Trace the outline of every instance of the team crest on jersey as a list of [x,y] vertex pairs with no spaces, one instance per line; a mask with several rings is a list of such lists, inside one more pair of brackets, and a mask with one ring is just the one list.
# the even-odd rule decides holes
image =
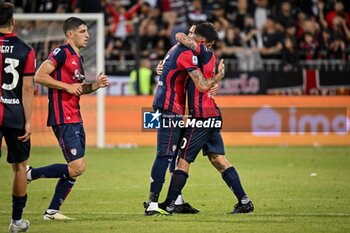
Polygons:
[[77,154],[77,149],[74,148],[70,150],[71,154],[74,156],[78,155]]
[[85,80],[85,76],[84,75],[80,73],[78,69],[77,68],[74,72],[74,74],[73,79],[81,82]]
[[197,56],[193,56],[192,59],[193,64],[197,66],[198,64],[198,60]]
[[53,55],[55,56],[62,50],[59,48],[57,48],[53,51]]

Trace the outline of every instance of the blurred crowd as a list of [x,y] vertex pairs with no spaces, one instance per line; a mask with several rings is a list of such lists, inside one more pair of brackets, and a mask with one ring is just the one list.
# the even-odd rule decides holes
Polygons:
[[[320,60],[335,59],[343,61],[350,61],[350,0],[215,0],[107,0],[25,0],[19,1],[13,0],[18,12],[33,13],[71,12],[80,13],[94,13],[103,12],[105,17],[105,55],[107,60],[133,60],[137,51],[141,51],[142,57],[147,57],[154,60],[162,59],[169,48],[175,43],[174,36],[177,32],[186,32],[191,25],[201,21],[210,21],[214,23],[219,33],[219,40],[216,44],[215,51],[218,57],[237,59],[246,61],[247,66],[257,64],[260,59],[279,59],[285,64],[292,66],[302,60]],[[136,41],[140,41],[138,48],[136,45]]]

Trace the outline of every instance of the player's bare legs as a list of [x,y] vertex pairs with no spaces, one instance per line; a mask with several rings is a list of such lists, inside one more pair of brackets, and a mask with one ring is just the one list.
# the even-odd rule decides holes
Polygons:
[[83,156],[82,158],[72,161],[69,163],[68,164],[68,169],[69,175],[71,178],[76,179],[76,178],[84,173],[86,169],[86,162]]
[[14,174],[13,187],[12,194],[15,196],[25,196],[26,194],[27,187],[26,170],[27,160],[20,163],[16,163],[12,164],[13,174]]

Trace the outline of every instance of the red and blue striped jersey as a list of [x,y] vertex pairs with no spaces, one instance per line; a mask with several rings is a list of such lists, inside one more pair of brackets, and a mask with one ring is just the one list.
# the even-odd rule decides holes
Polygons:
[[[215,102],[214,98],[210,95],[208,91],[202,93],[198,91],[192,79],[189,79],[187,88],[188,98],[188,104],[189,114],[193,117],[208,118],[210,117],[221,116],[221,113]],[[208,48],[201,44],[198,44],[198,48],[196,52],[198,54],[199,62],[199,66],[205,78],[208,79],[213,77],[215,73],[216,59],[215,55],[212,50]]]
[[[71,84],[74,83],[82,83],[85,78],[84,74],[83,61],[82,56],[78,55],[70,45],[67,44],[53,50],[49,55],[48,60],[51,60],[54,64],[56,68],[50,75],[55,79],[62,82]],[[47,124],[48,126],[64,124],[77,123],[82,122],[79,103],[80,97],[69,93],[63,90],[53,89],[49,88],[49,94],[48,96],[49,100],[48,119]]]
[[188,48],[178,43],[170,50],[163,61],[163,71],[162,75],[159,80],[156,92],[153,103],[153,108],[171,111],[178,114],[184,114],[186,101],[186,85],[188,73],[198,68],[198,59],[196,55]]
[[34,76],[35,72],[35,52],[30,46],[20,39],[16,37],[14,33],[10,33],[6,34],[0,33],[0,86],[1,84],[0,93],[0,126],[22,129],[24,128],[25,120],[25,115],[22,100],[23,79],[27,76]]

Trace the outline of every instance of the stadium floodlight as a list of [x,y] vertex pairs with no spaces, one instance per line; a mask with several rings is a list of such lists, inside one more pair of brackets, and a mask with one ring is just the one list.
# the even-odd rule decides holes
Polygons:
[[[49,14],[43,13],[41,14],[15,14],[16,28],[15,26],[16,35],[31,45],[35,49],[37,57],[37,67],[48,57],[49,53],[54,47],[63,44],[66,38],[62,30],[62,25],[63,21],[72,16],[80,18],[87,22],[90,36],[88,46],[81,51],[84,58],[85,75],[87,80],[95,80],[96,76],[100,71],[104,71],[104,19],[103,14]],[[105,147],[105,110],[104,106],[105,89],[101,89],[97,91],[97,101],[96,144],[99,149]]]

